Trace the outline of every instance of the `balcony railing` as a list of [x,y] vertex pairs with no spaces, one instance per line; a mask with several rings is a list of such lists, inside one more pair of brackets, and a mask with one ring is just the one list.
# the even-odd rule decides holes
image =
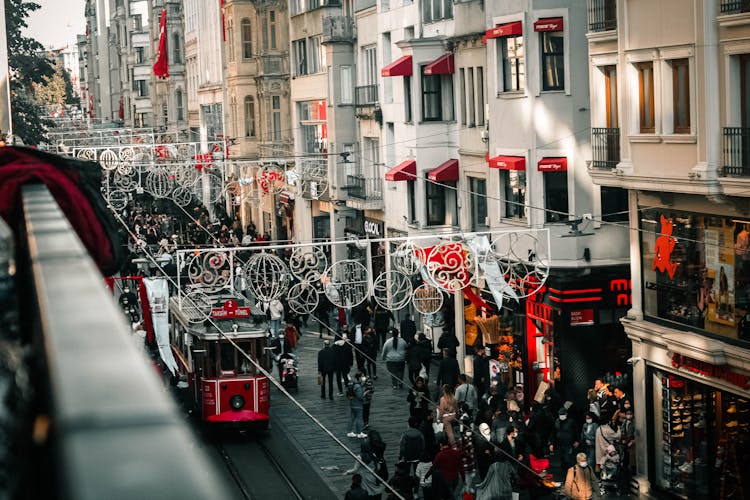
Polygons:
[[360,176],[348,175],[347,180],[348,192],[350,197],[367,200],[383,200],[383,182],[381,178],[364,178]]
[[335,42],[339,41],[348,42],[353,42],[356,37],[356,25],[353,18],[349,16],[344,16],[339,15],[335,16],[328,16],[323,18],[323,25],[322,42]]
[[722,14],[728,14],[735,13],[746,12],[750,11],[750,0],[721,0],[720,9]]
[[291,144],[277,142],[259,143],[259,158],[285,158],[293,156],[293,148]]
[[375,106],[378,102],[378,85],[367,85],[365,86],[359,86],[355,87],[355,106],[360,107]]
[[722,171],[722,175],[727,176],[750,176],[750,128],[732,127],[725,127],[723,130],[723,137],[724,163]]
[[592,128],[592,162],[591,166],[594,168],[611,169],[615,168],[620,160],[620,128]]
[[596,32],[613,30],[617,28],[616,0],[588,0],[588,23],[590,32]]

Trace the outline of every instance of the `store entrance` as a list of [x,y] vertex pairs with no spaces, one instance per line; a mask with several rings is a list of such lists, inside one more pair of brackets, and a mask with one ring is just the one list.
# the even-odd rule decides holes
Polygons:
[[747,460],[750,455],[750,437],[748,433],[750,422],[750,401],[734,394],[707,386],[665,371],[651,370],[650,381],[653,394],[653,438],[649,455],[654,458],[650,471],[652,486],[682,499],[715,499],[746,498],[750,491],[750,483],[746,474]]

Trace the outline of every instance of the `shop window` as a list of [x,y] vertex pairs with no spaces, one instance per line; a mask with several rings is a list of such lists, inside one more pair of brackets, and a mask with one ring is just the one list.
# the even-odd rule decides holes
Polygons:
[[549,91],[564,90],[564,31],[546,31],[541,33],[542,81],[542,91]]
[[743,345],[750,343],[750,220],[647,208],[641,212],[642,244],[644,288],[644,312],[649,316],[680,324],[732,343]]
[[508,36],[498,39],[499,47],[498,53],[500,60],[498,67],[502,73],[499,79],[502,83],[501,92],[523,91],[525,87],[524,37],[521,34],[517,36]]
[[614,187],[601,186],[601,220],[607,222],[627,222],[629,218],[628,190]]
[[654,95],[654,83],[653,62],[649,61],[635,64],[638,72],[639,92],[639,111],[640,133],[655,133],[655,118]]
[[684,59],[671,60],[673,91],[673,131],[677,134],[689,134],[691,131],[690,106],[689,59]]
[[505,218],[522,219],[526,219],[526,208],[525,204],[526,192],[526,175],[525,171],[509,170],[500,170],[500,176],[501,194],[502,198],[501,207],[501,217]]
[[544,173],[544,183],[546,218],[546,222],[553,222],[567,221],[568,217],[568,180],[567,171],[561,171],[559,172],[548,172]]

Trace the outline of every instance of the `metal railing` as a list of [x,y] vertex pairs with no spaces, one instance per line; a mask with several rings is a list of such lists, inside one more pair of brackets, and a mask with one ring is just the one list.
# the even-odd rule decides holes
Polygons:
[[722,175],[727,176],[750,176],[750,128],[734,127],[725,127],[723,130],[723,156],[724,162],[722,170]]
[[355,87],[355,106],[370,106],[374,105],[378,103],[378,85],[371,85],[359,86]]
[[617,16],[616,12],[617,4],[616,0],[588,0],[587,3],[589,32],[594,32],[614,30],[617,26]]
[[720,9],[721,13],[729,14],[733,13],[750,12],[750,0],[721,0]]
[[333,16],[327,16],[322,19],[323,25],[322,42],[328,42],[339,41],[352,42],[356,37],[356,25],[353,18],[349,16],[337,15]]
[[616,167],[620,160],[620,128],[592,128],[592,160],[591,167],[596,168],[611,169]]
[[364,178],[360,176],[352,175],[348,175],[347,180],[348,192],[350,197],[366,200],[383,200],[383,180],[380,178]]
[[194,447],[195,438],[149,362],[132,340],[130,330],[87,251],[47,188],[42,185],[28,185],[23,188],[24,237],[17,242],[19,299],[29,334],[44,360],[33,364],[40,367],[38,394],[45,396],[44,410],[48,416],[50,433],[40,453],[40,463],[53,467],[35,481],[33,476],[24,481],[25,498],[99,499],[104,498],[154,498],[164,496],[166,486],[169,498],[230,498],[216,470],[202,450]]

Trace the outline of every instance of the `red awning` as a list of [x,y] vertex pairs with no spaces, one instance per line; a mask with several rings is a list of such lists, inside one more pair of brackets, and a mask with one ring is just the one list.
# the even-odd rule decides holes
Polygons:
[[548,172],[567,171],[567,157],[546,157],[538,162],[538,171],[543,172]]
[[516,22],[508,23],[497,26],[486,31],[484,38],[484,40],[488,39],[495,38],[518,35],[523,35],[522,21],[518,21]]
[[385,77],[400,76],[410,76],[413,74],[412,61],[412,55],[407,55],[401,57],[395,61],[381,69],[381,76]]
[[429,180],[439,182],[454,182],[459,180],[459,161],[456,159],[450,159],[430,171],[428,175]]
[[452,53],[446,54],[424,67],[424,74],[427,75],[453,74],[455,72],[454,57]]
[[504,156],[500,155],[489,159],[488,162],[490,168],[495,168],[505,170],[517,170],[522,171],[526,169],[525,161],[525,157],[521,156]]
[[402,162],[395,167],[386,172],[385,177],[386,181],[412,181],[416,180],[416,160],[408,160],[403,162]]
[[563,31],[563,17],[556,17],[554,18],[544,18],[540,19],[534,23],[534,31],[536,32],[559,31]]

